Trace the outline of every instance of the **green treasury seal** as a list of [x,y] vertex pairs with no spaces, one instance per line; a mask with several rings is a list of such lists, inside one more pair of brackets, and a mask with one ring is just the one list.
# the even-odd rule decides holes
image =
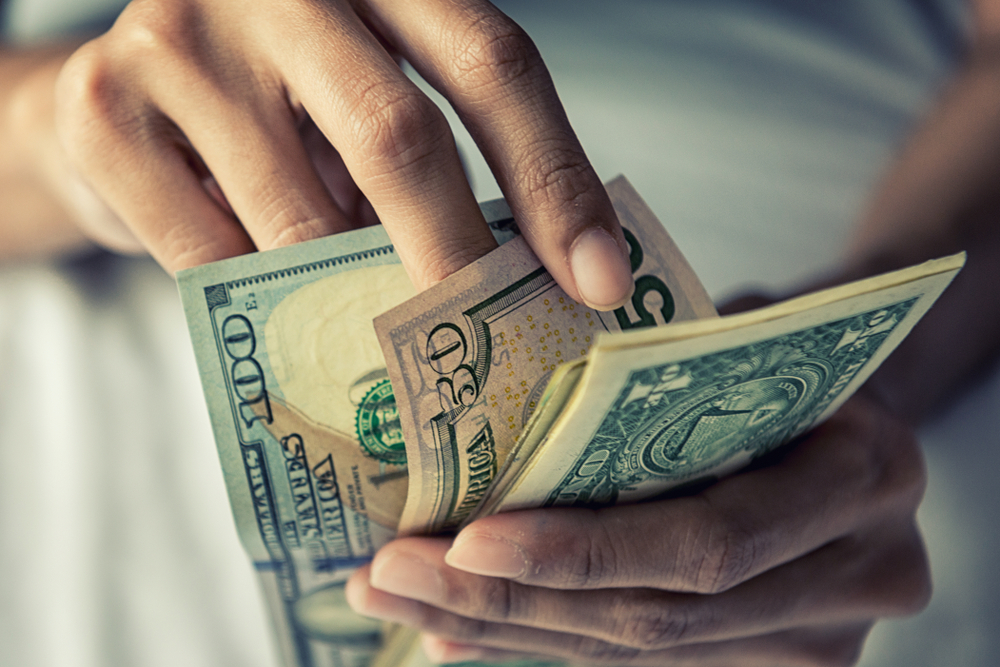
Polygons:
[[406,465],[406,454],[399,416],[392,388],[389,379],[384,379],[372,387],[364,396],[357,410],[356,427],[358,439],[365,453],[375,459],[397,465]]

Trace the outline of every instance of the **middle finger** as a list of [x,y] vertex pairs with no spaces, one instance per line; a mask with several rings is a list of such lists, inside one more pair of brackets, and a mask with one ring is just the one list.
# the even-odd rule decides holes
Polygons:
[[[297,34],[266,34],[280,68],[309,115],[340,154],[352,176],[386,228],[413,282],[423,290],[497,246],[468,184],[450,129],[442,112],[402,72],[397,64],[357,16],[346,9],[346,2],[309,4],[313,23],[324,26],[313,40],[302,40]],[[329,62],[329,53],[338,53],[336,62]]]

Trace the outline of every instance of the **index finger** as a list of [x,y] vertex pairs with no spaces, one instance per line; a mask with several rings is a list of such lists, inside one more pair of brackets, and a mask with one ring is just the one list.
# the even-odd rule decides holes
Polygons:
[[518,25],[485,0],[428,0],[424,2],[391,2],[371,0],[368,18],[437,90],[448,98],[477,143],[497,179],[529,244],[555,279],[572,298],[605,311],[620,306],[631,293],[633,282],[626,243],[609,198],[569,123],[549,73],[535,45]]
[[719,593],[895,513],[912,515],[923,492],[925,477],[920,449],[910,431],[858,398],[846,404],[841,412],[788,452],[780,463],[730,477],[694,496],[598,510],[572,509],[522,511],[488,517],[473,523],[460,533],[445,560],[450,566],[480,575],[502,577],[537,586],[568,589],[646,587],[682,592]]

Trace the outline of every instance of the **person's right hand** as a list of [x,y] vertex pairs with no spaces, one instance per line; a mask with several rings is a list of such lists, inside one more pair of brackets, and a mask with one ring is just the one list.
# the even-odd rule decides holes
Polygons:
[[416,286],[425,289],[496,246],[472,195],[444,115],[404,74],[393,57],[400,54],[452,103],[484,154],[534,251],[569,294],[597,308],[615,307],[633,287],[624,242],[613,209],[568,122],[546,68],[532,42],[516,24],[485,0],[256,0],[134,0],[107,34],[85,44],[64,64],[57,85],[57,128],[63,145],[78,173],[118,217],[78,212],[82,229],[102,245],[122,251],[148,250],[169,272],[242,253],[290,244],[382,220]]

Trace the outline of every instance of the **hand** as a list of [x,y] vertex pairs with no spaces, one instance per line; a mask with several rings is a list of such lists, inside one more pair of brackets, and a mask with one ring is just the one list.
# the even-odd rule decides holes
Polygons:
[[485,0],[263,0],[249,4],[236,0],[135,0],[108,33],[78,49],[61,70],[57,87],[57,130],[72,164],[123,223],[96,215],[80,222],[87,232],[103,245],[124,251],[146,248],[170,271],[238,254],[294,243],[382,220],[416,286],[425,289],[496,246],[478,210],[443,113],[401,72],[395,54],[406,59],[451,102],[484,153],[530,244],[560,284],[575,298],[601,308],[615,308],[632,287],[624,240],[610,203],[569,124],[542,59],[525,32]]
[[404,538],[389,544],[348,582],[347,598],[357,612],[423,629],[427,653],[440,661],[491,660],[537,655],[601,665],[847,665],[855,663],[870,626],[880,617],[915,613],[929,601],[929,571],[914,516],[926,482],[920,449],[910,430],[865,398],[856,396],[825,424],[777,455],[780,459],[730,477],[693,496],[597,510],[542,509],[491,516],[471,524],[455,538]]

